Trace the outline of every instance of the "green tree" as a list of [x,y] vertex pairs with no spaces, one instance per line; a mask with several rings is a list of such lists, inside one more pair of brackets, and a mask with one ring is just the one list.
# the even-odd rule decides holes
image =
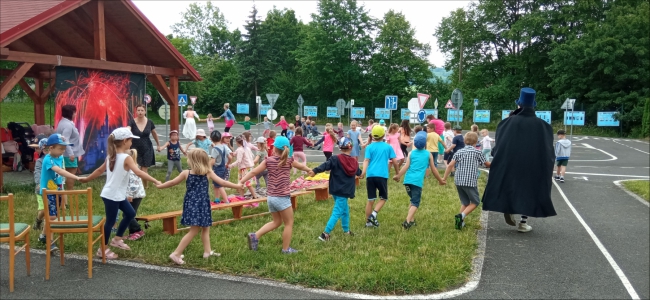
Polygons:
[[213,41],[210,28],[226,28],[227,22],[223,14],[218,7],[214,6],[209,0],[202,5],[198,3],[192,3],[186,11],[181,14],[181,22],[172,25],[173,32],[179,37],[192,40],[191,47],[194,53],[201,54],[209,54],[213,53],[214,49],[212,45]]
[[261,28],[261,22],[258,16],[258,11],[254,5],[248,20],[244,26],[246,32],[243,36],[244,40],[241,44],[241,49],[238,53],[238,65],[245,89],[247,91],[245,99],[252,99],[259,94],[259,88],[261,85],[263,77],[264,53],[264,48],[263,41],[260,34]]

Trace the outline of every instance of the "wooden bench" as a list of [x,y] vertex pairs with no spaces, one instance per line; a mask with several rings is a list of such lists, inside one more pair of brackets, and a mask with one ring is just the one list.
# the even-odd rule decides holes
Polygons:
[[306,191],[314,191],[315,195],[315,200],[318,201],[323,201],[328,199],[329,197],[329,184],[327,183],[325,184],[318,185],[307,188],[306,187]]
[[[224,220],[213,222],[212,225],[226,224],[236,220],[246,219],[269,214],[268,212],[246,216],[242,216],[244,206],[250,204],[266,202],[267,198],[263,197],[261,198],[253,199],[244,201],[240,201],[215,205],[211,205],[211,210],[231,209],[233,213],[233,218],[231,219]],[[181,230],[185,230],[190,228],[178,228],[177,225],[178,224],[177,220],[182,214],[182,210],[136,217],[136,220],[141,221],[145,221],[145,228],[149,227],[148,221],[163,220],[163,232],[172,235],[176,234]],[[292,208],[295,212],[297,209],[297,197],[313,193],[310,191],[299,191],[291,193],[291,202]]]

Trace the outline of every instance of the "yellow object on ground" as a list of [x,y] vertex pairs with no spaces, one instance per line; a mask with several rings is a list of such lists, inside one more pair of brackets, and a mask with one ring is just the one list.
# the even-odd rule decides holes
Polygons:
[[306,177],[305,180],[313,181],[324,180],[329,180],[330,174],[326,173],[319,173],[312,177]]

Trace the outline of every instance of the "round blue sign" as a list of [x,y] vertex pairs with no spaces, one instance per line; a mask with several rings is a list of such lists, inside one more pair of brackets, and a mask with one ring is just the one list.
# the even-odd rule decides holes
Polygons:
[[420,122],[424,122],[424,121],[426,118],[426,111],[424,110],[420,110],[417,115],[419,123]]

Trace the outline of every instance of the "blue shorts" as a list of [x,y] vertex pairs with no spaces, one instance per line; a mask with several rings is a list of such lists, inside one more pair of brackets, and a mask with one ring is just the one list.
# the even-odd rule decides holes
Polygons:
[[78,157],[75,157],[74,160],[71,161],[68,156],[64,156],[63,159],[65,168],[77,168],[78,166]]
[[291,207],[291,201],[290,196],[281,197],[269,196],[267,198],[267,202],[268,208],[271,213],[284,211],[286,209]]
[[57,206],[56,195],[49,195],[47,196],[48,202],[48,206],[49,216],[57,216]]
[[410,184],[405,184],[406,191],[410,198],[410,205],[419,208],[419,207],[421,200],[422,188],[418,186]]

